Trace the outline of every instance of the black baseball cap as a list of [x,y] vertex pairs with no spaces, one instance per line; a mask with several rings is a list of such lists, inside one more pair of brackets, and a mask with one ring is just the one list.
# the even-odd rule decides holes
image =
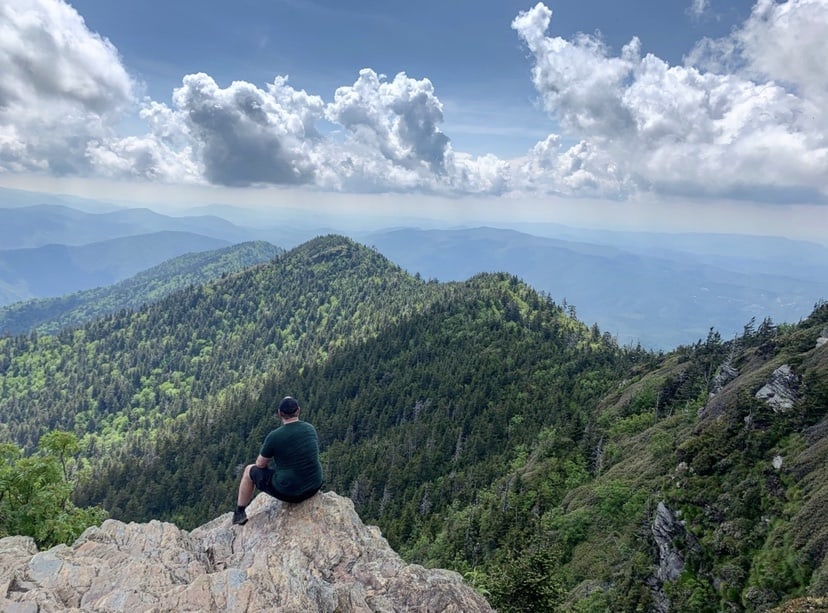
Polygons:
[[298,402],[294,397],[287,396],[282,399],[279,405],[279,411],[286,415],[292,415],[298,411],[300,407]]

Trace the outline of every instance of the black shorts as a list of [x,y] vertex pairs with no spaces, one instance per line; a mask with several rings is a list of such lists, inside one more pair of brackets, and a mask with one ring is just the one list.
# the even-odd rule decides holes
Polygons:
[[285,502],[294,503],[302,502],[316,494],[320,488],[316,488],[303,493],[299,495],[291,495],[280,492],[273,485],[272,480],[275,470],[268,468],[263,469],[253,465],[250,469],[249,473],[251,478],[257,489]]

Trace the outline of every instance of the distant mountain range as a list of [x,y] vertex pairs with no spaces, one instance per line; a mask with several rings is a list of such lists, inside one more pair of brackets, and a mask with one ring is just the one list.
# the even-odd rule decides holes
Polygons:
[[166,231],[123,237],[80,246],[70,246],[63,244],[53,244],[32,248],[0,250],[0,305],[33,298],[58,296],[76,291],[113,284],[170,259],[186,253],[211,250],[229,245],[228,241],[194,233]]
[[[727,338],[741,332],[753,317],[760,323],[767,316],[777,323],[798,321],[809,314],[819,299],[828,296],[828,249],[818,245],[788,240],[708,235],[669,237],[662,235],[636,235],[610,234],[603,239],[616,241],[616,245],[541,237],[510,230],[488,228],[448,230],[400,229],[363,235],[361,239],[411,272],[442,281],[463,280],[479,272],[509,271],[559,302],[565,300],[576,307],[578,318],[613,334],[622,344],[640,342],[650,348],[668,348],[704,338],[712,326]],[[769,245],[769,251],[762,251],[760,245]]]
[[240,228],[222,218],[207,216],[173,217],[159,214],[149,209],[124,209],[102,213],[90,213],[59,205],[37,205],[17,208],[0,208],[0,245],[3,249],[32,248],[50,244],[81,245],[117,238],[168,231],[187,232],[225,241],[225,245],[232,242],[240,242],[251,239],[252,231]]
[[123,309],[135,309],[146,303],[157,301],[171,293],[191,285],[197,285],[272,259],[284,251],[264,241],[242,243],[216,250],[183,254],[113,285],[75,292],[56,297],[17,302],[0,309],[0,334],[24,334],[32,330],[42,333],[55,333],[64,327],[81,325],[103,315],[113,313]]
[[[828,248],[817,244],[780,238],[711,234],[668,234],[587,230],[554,224],[516,225],[517,229],[478,227],[448,229],[413,227],[358,230],[359,220],[344,214],[321,217],[300,209],[249,210],[211,204],[197,210],[205,214],[172,217],[146,209],[121,209],[90,213],[63,205],[61,200],[43,200],[54,204],[30,205],[36,197],[25,192],[0,190],[0,219],[0,305],[37,297],[49,297],[113,283],[188,251],[201,251],[246,241],[263,240],[287,249],[313,237],[337,231],[375,248],[411,273],[442,281],[465,280],[478,273],[503,271],[514,274],[560,303],[566,301],[584,322],[595,323],[623,344],[640,342],[644,347],[668,349],[704,338],[712,326],[727,338],[739,333],[754,318],[760,322],[767,316],[777,323],[794,323],[807,315],[817,301],[828,296]],[[172,231],[190,233],[189,241],[170,240],[162,247],[131,236]],[[86,244],[117,241],[88,249],[86,257],[66,250],[65,246]],[[42,251],[15,252],[10,250],[40,247]],[[91,200],[77,204],[93,211]],[[97,209],[104,211],[113,206],[101,202]],[[376,227],[377,217],[365,221]]]

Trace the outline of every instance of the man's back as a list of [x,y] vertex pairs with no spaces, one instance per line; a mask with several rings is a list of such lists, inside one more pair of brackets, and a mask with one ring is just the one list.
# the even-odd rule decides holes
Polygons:
[[319,459],[319,448],[317,432],[310,423],[302,421],[294,421],[285,424],[270,432],[263,443],[260,454],[265,457],[273,458],[275,470],[272,480],[273,485],[279,492],[289,496],[299,496],[308,491],[318,489],[322,483],[322,468]]

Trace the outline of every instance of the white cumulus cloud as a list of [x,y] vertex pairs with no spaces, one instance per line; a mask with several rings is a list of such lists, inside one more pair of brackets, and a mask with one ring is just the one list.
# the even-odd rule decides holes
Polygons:
[[328,119],[343,126],[349,132],[351,140],[360,145],[366,145],[397,165],[414,170],[422,166],[433,172],[445,171],[445,157],[449,143],[448,137],[440,131],[439,126],[443,120],[442,105],[436,95],[432,83],[427,79],[415,80],[399,72],[390,83],[371,69],[363,69],[353,86],[344,86],[337,89],[332,103],[328,105],[326,115]]
[[314,122],[321,116],[323,105],[321,98],[292,89],[283,78],[277,78],[265,91],[245,82],[235,82],[226,88],[220,88],[212,78],[204,74],[195,74],[184,77],[182,88],[176,89],[172,100],[194,142],[193,147],[203,164],[205,176],[210,182],[227,185],[245,185],[255,183],[304,184],[313,182],[315,171],[310,152],[316,132]]
[[[443,128],[444,108],[431,81],[401,72],[390,78],[364,67],[352,84],[337,88],[331,100],[292,87],[284,75],[261,87],[241,80],[222,85],[206,73],[185,75],[168,104],[138,97],[140,86],[128,74],[112,43],[88,29],[82,17],[63,0],[3,0],[0,13],[0,172],[35,172],[239,186],[264,184],[305,186],[345,191],[413,191],[458,194],[538,193],[623,198],[641,191],[698,196],[738,196],[773,199],[828,198],[828,9],[828,0],[757,0],[749,18],[722,39],[700,41],[679,66],[644,51],[647,42],[634,38],[616,54],[598,36],[580,34],[568,40],[550,33],[553,12],[541,3],[515,17],[512,26],[531,54],[532,80],[543,106],[559,127],[520,158],[505,160],[492,155],[476,157],[455,149]],[[146,129],[125,137],[118,127],[136,111]],[[690,14],[708,11],[708,0],[691,0]]]
[[816,51],[826,44],[823,38],[806,34],[813,29],[802,22],[817,23],[828,16],[828,0],[790,0],[783,5],[759,0],[749,20],[728,39],[708,42],[693,55],[700,65],[673,66],[651,54],[642,55],[642,43],[634,38],[614,57],[599,38],[583,34],[570,41],[546,35],[553,12],[541,3],[516,17],[513,26],[534,57],[532,77],[546,110],[557,120],[566,137],[579,143],[560,152],[543,142],[530,153],[528,166],[540,173],[549,168],[551,183],[564,191],[603,190],[605,194],[623,193],[632,188],[666,192],[723,195],[743,194],[761,197],[762,190],[773,189],[776,196],[816,192],[828,197],[828,161],[823,98],[828,72],[825,63],[809,61],[796,69],[777,59],[783,52],[766,53],[768,48],[794,52],[796,31],[806,32],[803,45]]
[[0,168],[9,171],[46,171],[56,173],[82,173],[89,167],[84,154],[88,140],[109,137],[117,120],[134,104],[136,85],[122,65],[115,48],[109,41],[89,31],[77,11],[63,1],[51,0],[4,0],[0,5],[0,139]]
[[777,3],[770,0],[759,0],[754,7],[750,18],[731,36],[746,61],[748,74],[755,79],[775,81],[789,86],[807,102],[812,104],[821,114],[823,122],[828,118],[828,70],[825,63],[828,56],[828,0],[789,0],[783,3]]

